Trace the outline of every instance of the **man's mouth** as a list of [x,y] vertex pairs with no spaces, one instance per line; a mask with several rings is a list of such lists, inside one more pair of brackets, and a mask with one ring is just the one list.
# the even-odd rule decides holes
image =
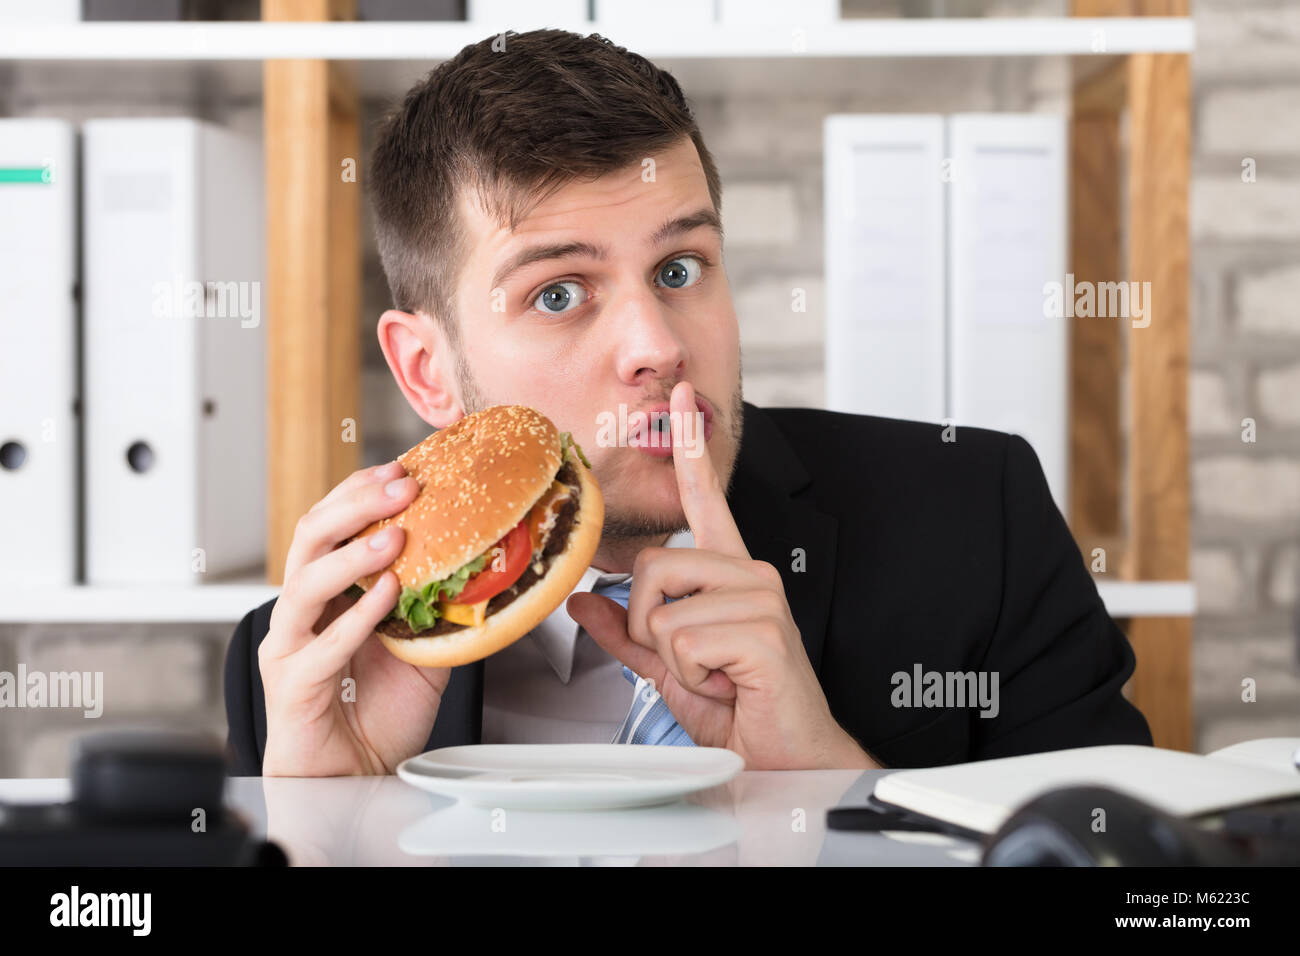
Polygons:
[[[672,429],[674,422],[669,403],[664,402],[638,410],[635,428],[628,438],[628,444],[647,454],[658,457],[672,457]],[[712,435],[713,408],[709,402],[697,394],[695,399],[696,407],[703,417],[703,439],[706,443]],[[688,446],[700,440],[695,421],[677,423],[682,429],[684,438]]]

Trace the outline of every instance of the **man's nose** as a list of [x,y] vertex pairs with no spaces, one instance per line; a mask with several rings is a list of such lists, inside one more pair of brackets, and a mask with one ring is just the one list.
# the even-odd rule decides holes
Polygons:
[[672,376],[681,372],[688,357],[687,346],[675,324],[680,317],[664,306],[651,290],[624,295],[615,303],[612,326],[616,339],[615,351],[620,379],[632,384],[647,373],[654,378]]

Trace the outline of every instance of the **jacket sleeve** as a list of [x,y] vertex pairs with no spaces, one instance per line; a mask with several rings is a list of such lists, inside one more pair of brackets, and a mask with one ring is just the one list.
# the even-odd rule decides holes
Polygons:
[[1006,445],[1003,478],[1003,587],[1000,611],[981,669],[996,673],[1000,707],[994,719],[972,714],[972,760],[978,760],[1034,752],[1107,744],[1152,744],[1146,719],[1120,692],[1135,668],[1135,657],[1128,641],[1108,613],[1064,519],[1053,500],[1035,452],[1023,438],[1011,434]]
[[256,651],[261,635],[254,641],[254,625],[260,609],[254,609],[246,614],[237,626],[227,649],[224,672],[224,693],[228,727],[226,751],[231,776],[261,776],[262,754],[256,730],[256,711],[261,688],[260,671]]

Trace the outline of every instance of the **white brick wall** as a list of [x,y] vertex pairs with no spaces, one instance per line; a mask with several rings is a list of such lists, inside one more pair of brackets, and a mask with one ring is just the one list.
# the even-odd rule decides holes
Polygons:
[[760,407],[824,407],[825,391],[824,373],[819,370],[802,372],[753,371],[746,367],[743,378],[744,399]]
[[1278,549],[1273,563],[1271,576],[1268,583],[1267,596],[1272,603],[1280,607],[1292,606],[1296,604],[1300,588],[1300,546],[1290,546]]
[[1298,75],[1300,70],[1295,51],[1300,44],[1300,9],[1288,2],[1272,3],[1255,0],[1191,0],[1197,30],[1197,50],[1194,57],[1195,74],[1198,79],[1215,80],[1226,78],[1236,82],[1272,78],[1278,75]]
[[738,182],[724,185],[723,220],[728,249],[749,246],[786,245],[795,241],[799,234],[799,213],[792,184],[785,182]]
[[208,642],[188,636],[155,637],[144,627],[107,628],[103,625],[70,633],[66,626],[42,624],[29,627],[18,641],[18,660],[26,663],[28,671],[86,671],[103,673],[104,713],[110,717],[160,711],[185,712],[199,708],[208,701],[211,684],[212,654]]
[[[1266,161],[1260,161],[1256,156],[1256,182],[1244,182],[1239,178],[1194,179],[1191,191],[1192,232],[1194,239],[1255,240],[1300,240],[1300,178],[1278,178],[1271,175]],[[1240,154],[1243,158],[1252,155],[1243,148]]]
[[1241,604],[1242,582],[1238,559],[1231,550],[1225,548],[1195,549],[1191,557],[1191,575],[1197,589],[1197,607],[1204,612],[1221,612],[1237,610]]
[[1277,425],[1295,427],[1300,425],[1300,363],[1274,369],[1260,371],[1258,379],[1258,392],[1260,408],[1266,420],[1270,420]]
[[[1270,716],[1290,714],[1294,729],[1286,736],[1300,736],[1300,720],[1293,709],[1300,698],[1300,678],[1283,633],[1271,633],[1254,636],[1241,636],[1231,640],[1208,640],[1198,643],[1193,662],[1196,695],[1205,713],[1230,712],[1239,720],[1254,711]],[[1256,700],[1253,704],[1242,701],[1243,682],[1246,678],[1254,679]]]
[[1300,337],[1300,265],[1287,268],[1245,274],[1240,277],[1237,296],[1237,321],[1241,331],[1261,334]]
[[126,727],[150,726],[206,730],[224,740],[226,729],[221,684],[225,647],[233,628],[210,625],[127,625],[102,623],[73,625],[45,623],[0,626],[0,668],[16,675],[20,663],[28,673],[88,672],[101,675],[100,717],[86,716],[86,708],[53,707],[49,696],[45,707],[0,711],[0,773],[6,776],[60,776],[68,772],[68,744],[79,735]]
[[823,344],[825,307],[823,277],[819,274],[791,275],[778,279],[759,279],[749,282],[732,282],[732,297],[739,324],[742,347],[749,350],[772,349],[785,349],[793,342],[812,347],[819,347]]
[[1241,704],[1233,716],[1217,716],[1209,718],[1203,715],[1199,721],[1200,731],[1198,752],[1207,753],[1248,740],[1276,737],[1294,737],[1298,735],[1296,718],[1293,714],[1263,715],[1248,704]]
[[[1300,669],[1297,665],[1300,619],[1296,612],[1300,533],[1300,55],[1300,6],[1268,0],[1193,0],[1198,48],[1193,60],[1195,113],[1192,198],[1194,294],[1193,368],[1191,377],[1193,569],[1201,604],[1195,626],[1194,664],[1199,748],[1203,752],[1251,738],[1300,735]],[[1259,702],[1240,701],[1242,676],[1257,678]],[[1241,442],[1240,418],[1256,419],[1256,443]],[[1241,162],[1254,159],[1256,182],[1241,182]]]
[[1201,110],[1199,148],[1204,152],[1218,152],[1251,156],[1300,152],[1300,86],[1293,85],[1262,88],[1253,85],[1206,94]]
[[1196,512],[1204,515],[1264,522],[1300,519],[1300,461],[1279,457],[1259,460],[1245,453],[1234,457],[1213,457],[1193,462],[1192,484],[1193,500]]
[[1193,436],[1226,435],[1239,429],[1241,416],[1234,416],[1231,410],[1224,377],[1216,372],[1196,369],[1189,374],[1189,427]]

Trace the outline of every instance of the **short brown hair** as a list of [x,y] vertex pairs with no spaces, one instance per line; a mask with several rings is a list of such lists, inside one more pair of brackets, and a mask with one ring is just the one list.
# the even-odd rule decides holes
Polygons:
[[476,189],[485,210],[512,229],[551,193],[581,176],[594,178],[632,164],[689,136],[698,152],[716,213],[721,214],[721,179],[678,82],[666,71],[600,35],[545,29],[490,37],[468,46],[429,73],[382,122],[372,159],[369,180],[379,252],[396,308],[409,312],[424,311],[437,317],[455,348],[459,340],[453,304],[457,278],[468,252],[455,208],[459,189]]

